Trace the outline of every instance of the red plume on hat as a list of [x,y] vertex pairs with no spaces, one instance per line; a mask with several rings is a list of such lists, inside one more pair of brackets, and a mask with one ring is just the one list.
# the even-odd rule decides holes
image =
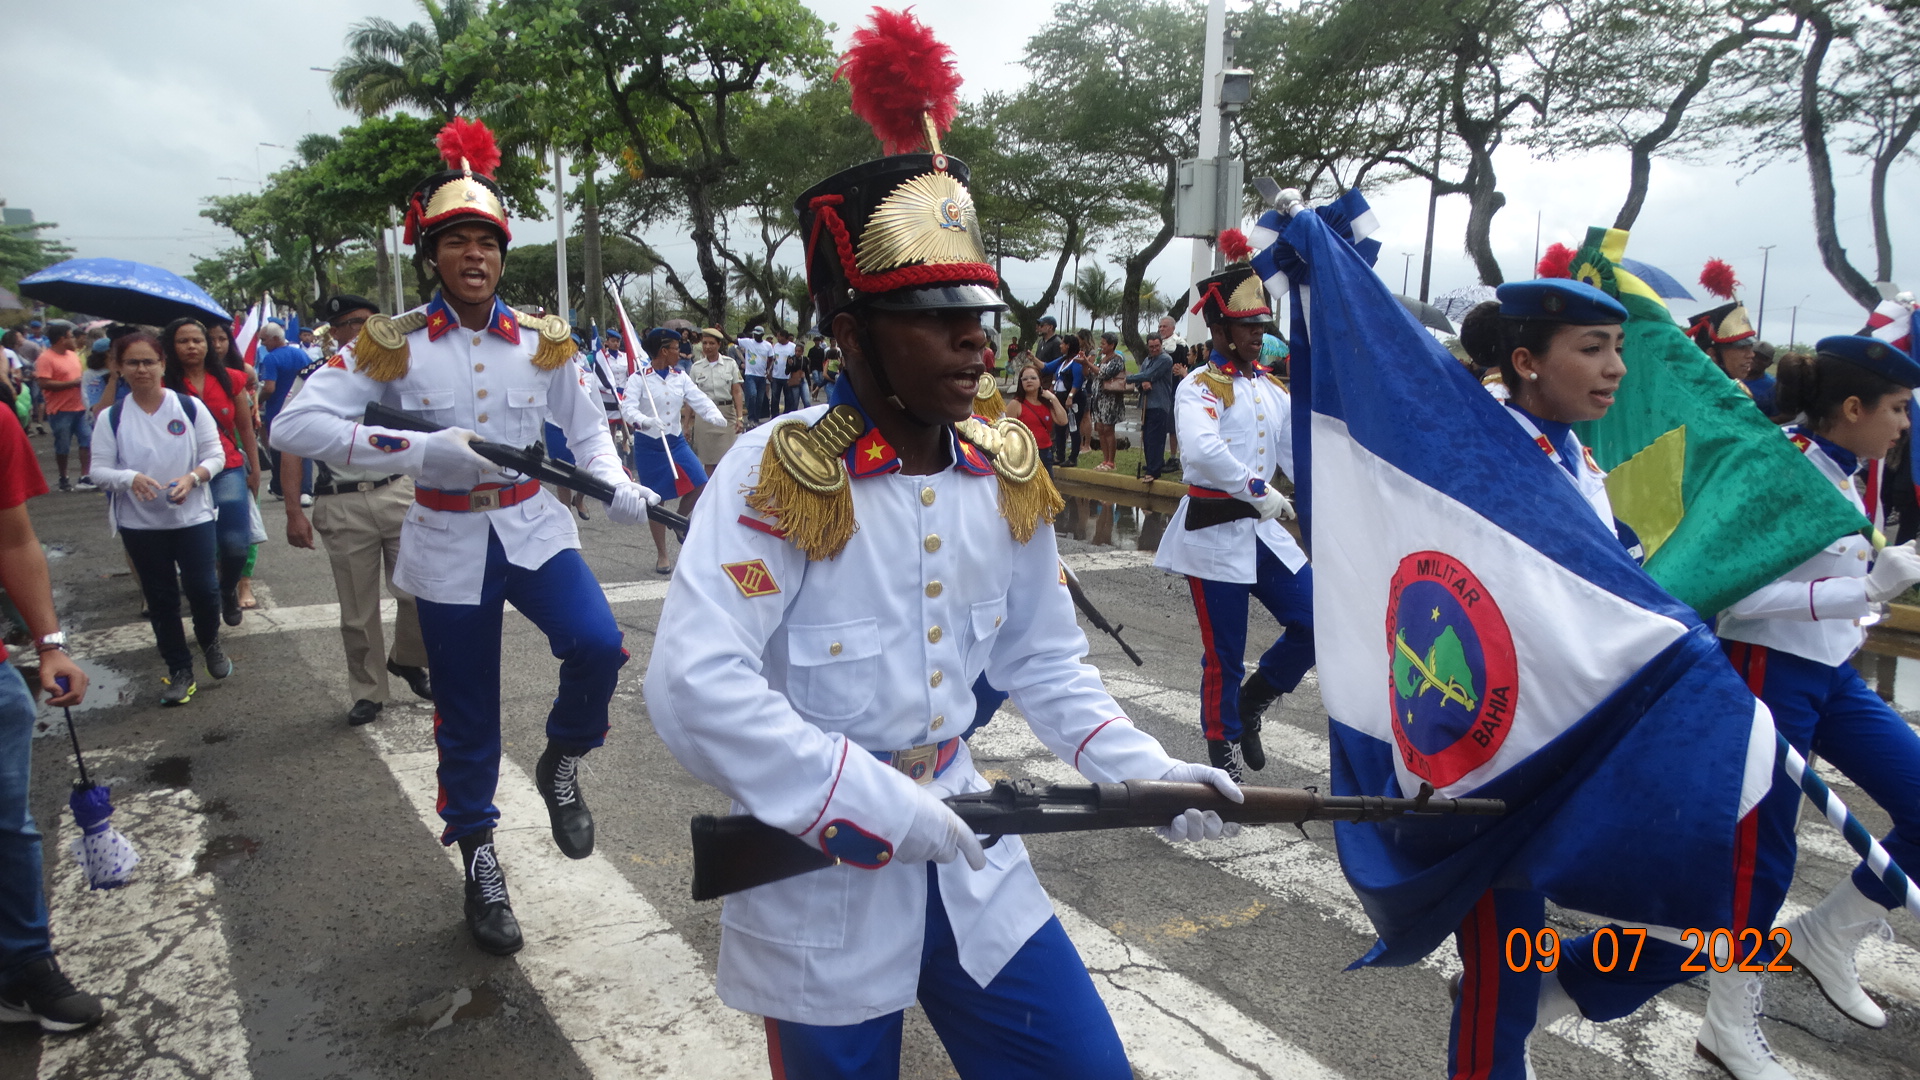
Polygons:
[[1551,245],[1539,261],[1536,268],[1537,276],[1541,278],[1571,278],[1571,265],[1577,253],[1565,244],[1556,243]]
[[483,122],[456,117],[441,129],[436,139],[436,146],[449,169],[467,171],[491,178],[501,162],[501,155],[493,135]]
[[1710,259],[1705,265],[1700,276],[1700,284],[1711,293],[1724,299],[1733,299],[1738,283],[1733,269],[1727,262],[1717,259]]
[[875,6],[868,25],[856,31],[836,73],[849,83],[852,93],[852,111],[870,124],[887,155],[937,149],[928,145],[927,124],[933,125],[937,136],[948,131],[957,112],[957,93],[962,80],[954,64],[952,50],[934,37],[930,29],[907,11],[891,11]]
[[1226,263],[1231,264],[1250,258],[1253,253],[1253,248],[1245,234],[1239,228],[1228,228],[1220,232],[1218,239],[1218,247]]

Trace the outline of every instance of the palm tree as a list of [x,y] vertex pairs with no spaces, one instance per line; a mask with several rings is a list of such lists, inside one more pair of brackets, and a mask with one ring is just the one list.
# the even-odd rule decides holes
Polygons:
[[481,13],[480,0],[416,0],[429,18],[429,24],[412,23],[403,28],[384,18],[372,17],[352,27],[346,39],[349,55],[337,62],[331,83],[337,103],[367,118],[395,108],[414,108],[445,120],[466,110],[478,89],[478,77],[456,80],[447,78],[442,50],[453,43]]
[[1084,318],[1104,328],[1104,319],[1116,313],[1120,306],[1120,286],[1095,262],[1082,267],[1071,288],[1072,296],[1084,313]]

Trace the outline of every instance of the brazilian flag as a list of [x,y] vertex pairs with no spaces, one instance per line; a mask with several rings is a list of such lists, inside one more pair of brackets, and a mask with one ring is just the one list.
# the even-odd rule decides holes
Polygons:
[[1870,524],[1682,330],[1654,289],[1621,266],[1628,233],[1594,226],[1571,263],[1571,275],[1616,297],[1629,311],[1623,354],[1628,371],[1606,417],[1576,425],[1579,436],[1608,474],[1606,485],[1615,515],[1637,532],[1646,555],[1645,569],[1661,586],[1707,619],[1786,572],[1843,535],[1870,530]]

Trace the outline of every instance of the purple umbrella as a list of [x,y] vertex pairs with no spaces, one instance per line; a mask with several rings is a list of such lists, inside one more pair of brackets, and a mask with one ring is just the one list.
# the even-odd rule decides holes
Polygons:
[[[80,775],[70,795],[70,806],[82,834],[72,845],[72,851],[81,864],[93,889],[106,889],[125,884],[139,858],[131,843],[109,823],[114,810],[110,800],[110,789],[92,783],[87,774],[70,708],[65,713]],[[65,676],[58,680],[63,691],[68,688]]]

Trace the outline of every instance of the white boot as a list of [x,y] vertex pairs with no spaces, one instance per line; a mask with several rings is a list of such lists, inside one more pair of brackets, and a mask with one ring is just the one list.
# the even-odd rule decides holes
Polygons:
[[1727,972],[1712,971],[1709,976],[1710,991],[1704,1022],[1697,1037],[1696,1054],[1721,1068],[1737,1080],[1794,1080],[1793,1076],[1774,1056],[1759,1026],[1762,991],[1758,974],[1735,970]]
[[1829,1001],[1852,1020],[1869,1028],[1884,1028],[1889,1021],[1884,1011],[1860,987],[1856,961],[1857,947],[1870,931],[1891,932],[1885,920],[1886,910],[1862,894],[1849,876],[1815,907],[1785,925],[1791,937],[1787,958],[1814,978]]

